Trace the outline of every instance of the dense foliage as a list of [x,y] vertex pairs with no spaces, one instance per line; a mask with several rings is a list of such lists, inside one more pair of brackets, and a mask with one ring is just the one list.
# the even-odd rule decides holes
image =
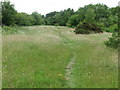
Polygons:
[[99,4],[93,5],[94,4],[87,5],[84,7],[79,8],[76,12],[72,9],[69,8],[65,10],[63,10],[59,12],[54,11],[49,13],[44,16],[38,13],[39,12],[34,12],[30,15],[25,13],[19,13],[15,10],[14,5],[9,2],[1,2],[2,6],[2,21],[3,25],[18,25],[22,26],[37,25],[45,24],[46,25],[56,25],[63,26],[76,27],[80,22],[84,22],[92,24],[96,24],[96,25],[100,26],[103,31],[111,32],[115,30],[117,26],[117,8],[119,7],[110,8],[107,6],[103,4]]
[[68,22],[69,18],[70,17],[74,14],[74,10],[69,8],[69,9],[62,11],[58,12],[54,11],[56,12],[53,12],[46,14],[45,21],[46,21],[46,25],[55,25],[66,26],[67,22]]
[[34,18],[35,19],[33,24],[35,25],[39,25],[43,24],[43,20],[42,15],[37,12],[33,12],[32,15]]
[[78,34],[84,34],[97,33],[103,33],[103,32],[100,27],[96,26],[95,24],[89,23],[79,23],[76,29],[75,28],[75,33]]
[[25,13],[17,13],[15,20],[16,20],[16,24],[20,26],[29,26],[34,24],[35,20],[36,19],[32,16]]
[[[105,42],[106,45],[113,48],[117,48],[120,49],[120,23],[119,21],[118,24],[118,28],[117,26],[113,32],[112,37],[110,37],[108,41]],[[110,9],[112,10],[112,14],[115,15],[117,14],[118,16],[118,20],[117,18],[118,22],[120,19],[120,7],[117,7],[117,9],[116,7],[114,11],[114,9]],[[118,12],[119,13],[117,13],[117,12]]]
[[108,41],[105,42],[106,45],[113,48],[118,48],[120,43],[119,37],[118,36],[118,32],[115,31],[112,35],[112,37],[110,37]]
[[2,8],[2,23],[5,25],[9,25],[7,26],[14,25],[15,25],[15,16],[17,12],[16,11],[14,8],[14,5],[9,2],[1,2]]

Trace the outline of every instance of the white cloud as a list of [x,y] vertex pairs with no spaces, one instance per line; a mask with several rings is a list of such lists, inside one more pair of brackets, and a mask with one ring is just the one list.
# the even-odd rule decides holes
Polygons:
[[84,7],[82,6],[87,5],[92,3],[93,4],[102,3],[108,5],[110,7],[114,7],[118,5],[119,0],[113,0],[115,1],[111,0],[11,0],[12,3],[15,4],[15,8],[19,11],[17,12],[25,12],[30,14],[31,13],[34,11],[38,11],[39,13],[44,14],[54,11],[58,11],[63,10],[69,8],[74,8],[72,9],[76,10],[80,7]]

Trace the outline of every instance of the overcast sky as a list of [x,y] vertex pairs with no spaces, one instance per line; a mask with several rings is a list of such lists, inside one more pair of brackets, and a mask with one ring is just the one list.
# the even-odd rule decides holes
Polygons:
[[92,3],[93,4],[102,3],[108,5],[109,7],[113,7],[118,6],[118,3],[120,0],[10,0],[14,5],[15,3],[15,7],[18,12],[25,12],[29,14],[30,14],[34,11],[36,11],[44,15],[47,13],[54,11],[58,11],[63,10],[68,8],[72,8],[76,11],[79,7],[84,7],[82,6],[87,5]]

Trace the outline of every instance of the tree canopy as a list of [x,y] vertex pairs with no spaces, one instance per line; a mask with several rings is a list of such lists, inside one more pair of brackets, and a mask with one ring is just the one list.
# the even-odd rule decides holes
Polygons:
[[34,24],[35,25],[41,25],[43,22],[42,15],[37,12],[33,12],[32,15],[35,19]]
[[11,25],[15,25],[15,17],[17,13],[18,12],[14,9],[14,5],[9,2],[1,2],[2,8],[2,24],[10,26]]

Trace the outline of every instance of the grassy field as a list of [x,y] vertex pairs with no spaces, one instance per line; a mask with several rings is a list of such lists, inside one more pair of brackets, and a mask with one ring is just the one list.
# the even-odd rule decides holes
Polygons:
[[98,34],[84,35],[77,35],[73,33],[74,29],[66,27],[54,26],[32,26],[28,27],[24,27],[14,28],[18,31],[11,34],[9,33],[3,33],[3,84],[3,88],[58,88],[109,88],[113,88],[118,87],[118,71],[117,67],[118,63],[117,58],[117,51],[113,49],[109,48],[104,45],[104,40],[105,42],[109,36],[110,38],[111,34],[109,33]]
[[0,90],[2,87],[2,28],[0,26]]

